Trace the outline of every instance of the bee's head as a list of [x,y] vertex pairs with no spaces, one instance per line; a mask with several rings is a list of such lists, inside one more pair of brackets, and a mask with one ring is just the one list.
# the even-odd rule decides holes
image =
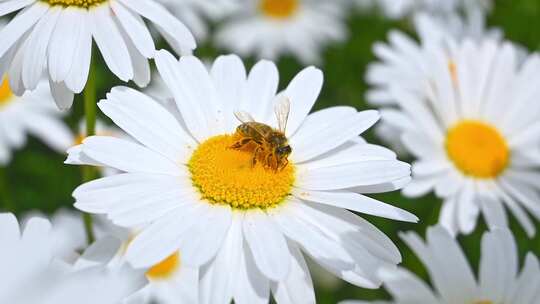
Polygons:
[[276,148],[276,154],[280,157],[287,157],[292,151],[290,145],[283,145],[285,146],[280,146]]

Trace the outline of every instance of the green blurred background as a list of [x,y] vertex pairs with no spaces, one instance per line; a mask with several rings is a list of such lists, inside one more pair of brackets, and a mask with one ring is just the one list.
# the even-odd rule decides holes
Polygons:
[[[9,166],[0,170],[0,179],[4,180],[4,187],[0,189],[0,205],[3,210],[10,205],[17,215],[21,215],[30,210],[37,209],[49,214],[62,207],[71,208],[73,201],[71,193],[81,182],[80,168],[63,165],[65,156],[54,153],[37,140],[31,138],[24,149],[16,152]],[[323,68],[325,75],[325,85],[315,109],[338,105],[350,105],[360,109],[369,108],[364,99],[364,94],[367,88],[364,77],[367,64],[375,60],[370,48],[375,41],[386,40],[386,34],[391,29],[399,29],[415,36],[411,24],[407,20],[397,21],[390,21],[374,11],[355,12],[348,19],[348,25],[351,33],[348,42],[332,46],[325,51]],[[440,201],[432,195],[420,199],[412,200],[404,198],[399,192],[375,195],[382,200],[410,211],[417,215],[422,221],[418,224],[401,223],[374,217],[364,216],[391,237],[398,245],[403,255],[403,265],[426,279],[425,270],[419,261],[397,236],[399,231],[415,230],[423,236],[427,227],[436,223],[440,207]],[[495,2],[494,9],[489,16],[488,21],[489,25],[499,27],[505,32],[505,38],[523,45],[530,51],[540,51],[540,0],[501,0]],[[326,281],[316,286],[318,303],[335,303],[340,300],[353,298],[365,300],[389,298],[383,289],[369,290],[358,288],[341,281]],[[480,241],[482,233],[487,227],[481,221],[473,234],[459,239],[472,265],[477,268],[480,252]],[[512,217],[511,228],[518,241],[521,258],[530,250],[540,256],[540,233],[534,239],[530,239]],[[111,86],[123,84],[108,71],[100,58],[96,58],[98,69],[97,85],[99,98],[103,98]],[[283,87],[303,66],[292,58],[284,57],[278,63]],[[78,96],[71,114],[65,118],[73,130],[77,130],[79,122],[83,116],[82,96]],[[196,52],[199,57],[212,58],[224,52],[204,43]],[[367,137],[370,142],[379,143],[371,130]],[[251,66],[256,60],[246,59],[247,66]],[[540,231],[540,224],[536,229]]]

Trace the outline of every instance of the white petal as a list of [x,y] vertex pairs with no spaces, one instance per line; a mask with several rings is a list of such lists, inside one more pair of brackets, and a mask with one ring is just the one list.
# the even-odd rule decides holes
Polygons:
[[202,208],[191,207],[177,209],[166,216],[156,221],[146,228],[132,241],[127,250],[126,255],[126,259],[136,268],[145,268],[154,265],[163,260],[179,249],[181,235],[198,221],[199,216],[204,215]]
[[[215,256],[223,241],[224,240],[231,225],[232,217],[232,212],[230,206],[211,205],[204,202],[198,202],[206,207],[203,215],[198,218],[197,223],[184,232],[180,245],[180,249],[185,260],[184,263],[197,267],[204,265]],[[195,238],[192,236],[198,236]]]
[[50,38],[62,10],[57,7],[53,7],[40,19],[35,28],[29,35],[23,62],[23,67],[22,78],[25,87],[30,90],[34,90],[37,86],[41,78],[46,62],[46,54]]
[[119,2],[113,0],[110,5],[115,14],[115,15],[129,37],[139,52],[146,58],[152,58],[155,51],[155,46],[151,35],[146,25],[140,16],[132,12]]
[[216,89],[217,93],[221,100],[225,118],[225,123],[226,131],[233,132],[238,124],[238,122],[232,114],[239,108],[239,105],[244,96],[244,92],[246,85],[246,72],[242,61],[237,55],[229,55],[227,56],[221,56],[216,59],[211,69],[211,73]]
[[366,161],[351,164],[320,168],[309,170],[302,170],[303,168],[299,166],[297,186],[301,188],[313,190],[326,190],[341,189],[353,187],[379,184],[396,180],[410,176],[410,166],[405,163],[397,161]]
[[291,253],[291,269],[289,274],[285,280],[281,282],[272,282],[272,289],[274,297],[277,303],[290,304],[305,304],[316,303],[315,295],[313,285],[309,271],[309,270],[302,254],[298,247],[289,241],[289,249]]
[[159,30],[167,35],[168,41],[177,52],[181,52],[184,50],[193,50],[196,46],[195,40],[189,29],[170,13],[159,3],[152,1],[138,1],[120,0],[125,6],[142,16],[152,21],[157,26]]
[[1,3],[0,4],[0,16],[3,16],[15,11],[16,11],[29,5],[36,1],[37,0],[14,0],[8,1],[6,0]]
[[92,50],[92,41],[91,26],[89,22],[89,15],[84,9],[83,12],[79,14],[78,18],[80,19],[80,31],[74,46],[74,59],[69,72],[65,80],[66,86],[76,93],[81,93],[85,86],[88,78],[91,60]]
[[20,233],[19,223],[14,215],[10,213],[0,213],[0,241],[4,244],[11,244],[20,238],[21,234]]
[[240,255],[240,262],[236,277],[236,284],[234,294],[234,302],[238,304],[268,304],[270,296],[270,282],[259,270],[255,264],[254,259],[248,248],[248,244],[243,243],[243,249]]
[[284,237],[279,229],[268,217],[264,212],[257,209],[255,210],[246,212],[243,224],[243,233],[253,255],[256,264],[260,271],[271,280],[278,281],[285,279],[289,272],[290,268],[290,254]]
[[201,280],[201,304],[229,304],[233,296],[235,284],[235,276],[241,266],[240,263],[243,249],[242,224],[242,219],[243,215],[235,212],[233,215],[233,220],[223,244],[214,261],[210,262],[207,269],[205,269],[204,274]]
[[195,142],[186,134],[183,129],[174,116],[165,109],[165,108],[149,97],[135,90],[125,87],[115,87],[107,96],[108,99],[98,103],[99,108],[121,128],[141,143],[154,151],[163,155],[175,162],[185,162],[187,157],[195,146]]
[[307,116],[319,95],[323,84],[323,73],[319,69],[312,67],[308,67],[296,75],[290,83],[284,93],[284,95],[290,99],[291,107],[287,129],[287,134],[289,137],[296,132],[299,127]]
[[135,173],[138,172],[164,174],[176,176],[182,176],[185,172],[179,165],[164,157],[138,144],[125,140],[112,137],[98,136],[93,136],[85,139],[83,143],[83,153],[99,162],[122,171]]
[[49,77],[49,85],[51,89],[51,94],[52,94],[56,104],[60,110],[66,110],[72,107],[74,97],[74,93],[67,87],[66,87],[65,83],[54,83]]
[[279,74],[277,68],[274,63],[270,61],[262,60],[257,63],[251,70],[247,79],[246,94],[243,104],[240,104],[238,110],[244,110],[251,114],[255,119],[257,121],[269,121],[269,118],[273,118],[273,102],[277,91],[279,80]]
[[76,58],[80,35],[85,34],[87,26],[85,16],[88,12],[84,9],[68,7],[62,9],[62,12],[49,43],[48,58],[48,68],[51,79],[55,82],[62,82],[66,80],[72,67],[74,62],[85,58]]
[[314,191],[301,189],[294,189],[293,194],[298,198],[313,202],[320,203],[340,208],[344,208],[358,212],[396,220],[412,222],[417,222],[418,218],[414,215],[406,211],[366,196],[351,192]]
[[49,7],[48,5],[40,3],[36,3],[31,6],[25,10],[16,15],[7,25],[0,30],[0,37],[2,37],[2,44],[0,44],[0,58],[3,57],[8,50],[48,11]]
[[113,19],[109,5],[103,5],[89,10],[90,16],[92,34],[97,45],[107,65],[111,71],[123,81],[127,82],[133,78],[134,73],[129,52],[121,34],[116,24]]
[[315,127],[313,136],[300,138],[299,142],[295,139],[299,138],[295,136],[291,139],[291,147],[293,147],[293,155],[291,155],[295,162],[303,162],[309,160],[335,148],[343,144],[362,133],[370,127],[379,119],[379,115],[377,111],[363,111],[350,116],[343,117],[337,122],[331,125],[322,125]]

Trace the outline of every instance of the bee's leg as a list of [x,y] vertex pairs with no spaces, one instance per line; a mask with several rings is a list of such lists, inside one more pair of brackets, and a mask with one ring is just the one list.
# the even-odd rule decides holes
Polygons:
[[272,162],[272,156],[273,158],[274,154],[268,154],[266,157],[265,161],[265,165],[269,168],[271,168],[275,170],[276,169]]
[[288,164],[289,163],[288,159],[285,158],[284,160],[280,165],[279,170],[283,170]]
[[261,146],[258,146],[254,151],[252,161],[252,167],[254,167],[256,165],[257,159],[260,153],[263,150]]
[[251,139],[253,138],[244,138],[234,143],[230,148],[237,149],[239,149],[246,145],[253,140]]

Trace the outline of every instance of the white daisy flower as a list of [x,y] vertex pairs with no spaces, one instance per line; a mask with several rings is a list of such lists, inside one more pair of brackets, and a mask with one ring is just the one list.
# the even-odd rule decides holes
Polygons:
[[[8,68],[12,88],[18,93],[34,89],[37,85],[44,69],[46,69],[53,94],[58,106],[62,109],[70,108],[73,101],[73,94],[82,92],[87,82],[92,54],[92,39],[96,42],[101,54],[110,70],[123,81],[133,80],[140,86],[146,86],[150,79],[150,67],[147,59],[154,57],[155,47],[151,35],[142,18],[143,17],[153,22],[158,30],[174,49],[180,52],[191,52],[195,47],[195,40],[187,28],[155,0],[8,0],[0,2],[0,16],[21,10],[0,32],[2,43],[0,47],[0,67]],[[0,75],[6,71],[0,69]]]
[[35,91],[25,93],[22,97],[17,97],[11,89],[9,85],[7,77],[3,77],[0,81],[0,165],[7,165],[11,159],[11,154],[14,149],[18,149],[26,144],[27,133],[35,136],[52,148],[60,153],[64,153],[71,144],[72,134],[68,127],[62,120],[63,113],[53,106],[48,84],[42,80]]
[[198,41],[204,41],[208,38],[209,32],[209,22],[217,22],[221,20],[238,9],[239,5],[236,1],[224,0],[203,1],[197,0],[157,0],[162,3],[191,30]]
[[[440,227],[429,228],[425,244],[417,234],[410,232],[400,236],[420,259],[425,266],[431,278],[432,288],[409,270],[403,268],[381,271],[385,286],[394,299],[383,303],[406,304],[447,304],[460,303],[483,304],[531,304],[538,303],[538,295],[540,291],[540,269],[537,257],[531,253],[527,254],[524,265],[519,272],[518,254],[514,237],[508,229],[496,229],[483,235],[481,249],[481,255],[478,278],[476,279],[464,253],[461,249],[458,242],[444,229]],[[359,304],[367,302],[353,301],[345,301],[340,304]]]
[[479,213],[482,213],[490,226],[507,226],[507,220],[503,205],[510,210],[530,236],[535,233],[535,227],[523,207],[536,218],[540,219],[539,189],[536,180],[540,163],[538,115],[539,106],[535,99],[539,92],[534,83],[540,79],[540,60],[537,54],[532,55],[521,62],[513,44],[487,39],[482,42],[464,41],[457,46],[454,59],[449,61],[445,49],[433,48],[426,54],[430,69],[425,98],[403,90],[394,92],[400,107],[386,117],[388,122],[400,129],[401,138],[407,150],[418,159],[413,165],[413,181],[403,190],[405,195],[415,197],[423,195],[434,190],[436,195],[444,200],[439,221],[452,232],[469,233],[474,230]]
[[140,271],[136,271],[127,266],[112,268],[106,268],[104,263],[109,259],[119,243],[111,239],[106,239],[93,245],[73,264],[69,264],[55,257],[53,253],[54,241],[51,237],[51,225],[46,219],[34,218],[29,219],[22,233],[16,218],[11,214],[2,213],[0,217],[0,241],[2,250],[0,252],[0,270],[2,274],[0,281],[0,303],[35,304],[59,304],[80,303],[87,304],[96,303],[115,304],[142,287],[146,284],[146,280]]
[[216,35],[217,44],[243,56],[254,55],[258,57],[273,60],[284,54],[292,54],[305,64],[319,63],[323,47],[331,43],[344,41],[347,35],[347,30],[343,21],[343,1],[293,0],[250,0],[245,2],[235,15],[231,16],[228,21],[222,24]]
[[[409,165],[397,160],[395,154],[387,149],[364,142],[357,136],[378,120],[377,111],[358,112],[351,107],[334,107],[308,115],[322,87],[323,79],[321,70],[310,67],[299,73],[282,93],[277,94],[279,75],[275,64],[267,61],[258,62],[247,76],[243,63],[235,55],[218,57],[210,71],[195,57],[181,57],[180,62],[165,50],[155,55],[158,70],[174,96],[181,121],[146,95],[125,87],[116,88],[98,105],[103,112],[140,143],[100,136],[87,138],[79,148],[69,151],[72,163],[111,166],[126,173],[85,183],[75,190],[76,207],[87,212],[105,214],[116,224],[126,227],[148,224],[132,241],[126,253],[126,259],[136,267],[151,267],[180,249],[184,263],[193,267],[203,266],[201,301],[205,303],[228,303],[233,297],[236,303],[257,303],[268,300],[271,288],[278,303],[284,303],[288,297],[314,303],[314,292],[301,250],[336,275],[356,285],[375,288],[381,284],[374,271],[380,267],[396,265],[401,259],[398,249],[381,231],[346,209],[398,220],[417,221],[415,215],[360,194],[396,190],[409,181]],[[246,111],[238,113],[274,127],[278,126],[272,107],[277,104],[281,119],[287,104],[290,99],[289,120],[279,119],[282,131],[287,120],[285,135],[291,145],[279,144],[271,154],[246,143],[236,129],[241,124],[233,114],[236,109]],[[273,154],[285,155],[291,146],[289,163]],[[274,135],[275,140],[284,140],[282,136]]]
[[367,67],[366,82],[372,86],[366,95],[367,102],[376,105],[396,104],[395,97],[391,95],[394,89],[409,91],[422,96],[426,94],[426,83],[430,76],[430,68],[426,53],[433,47],[444,49],[448,60],[454,60],[459,42],[465,39],[471,39],[479,41],[487,37],[494,39],[501,39],[501,30],[494,28],[486,29],[484,16],[476,14],[464,18],[454,14],[444,18],[436,17],[426,14],[418,14],[414,19],[414,26],[419,38],[419,42],[401,31],[395,30],[390,31],[388,35],[388,43],[376,42],[373,47],[373,52],[378,60]]
[[198,269],[185,264],[179,251],[176,251],[165,259],[148,269],[145,274],[149,282],[146,286],[131,296],[124,300],[123,304],[148,304],[152,303],[169,304],[181,303],[190,304],[197,304],[199,298],[198,294],[199,290],[199,273]]
[[[485,29],[485,16],[476,10],[464,17],[457,14],[450,14],[445,17],[440,16],[436,17],[426,14],[417,14],[414,19],[414,25],[420,41],[416,41],[400,31],[391,31],[388,36],[389,43],[378,42],[374,44],[373,51],[379,60],[367,66],[366,81],[371,87],[366,94],[366,100],[370,103],[376,105],[395,105],[397,96],[393,96],[393,92],[404,90],[420,96],[426,96],[426,85],[430,77],[430,63],[426,54],[431,46],[444,49],[449,61],[453,61],[456,54],[456,44],[463,39],[471,39],[480,40],[486,37],[498,39],[502,36],[499,29]],[[401,135],[400,128],[389,123],[392,119],[394,111],[392,108],[381,110],[382,123],[376,126],[376,134],[388,145],[400,155],[405,155],[406,151],[399,139]]]

